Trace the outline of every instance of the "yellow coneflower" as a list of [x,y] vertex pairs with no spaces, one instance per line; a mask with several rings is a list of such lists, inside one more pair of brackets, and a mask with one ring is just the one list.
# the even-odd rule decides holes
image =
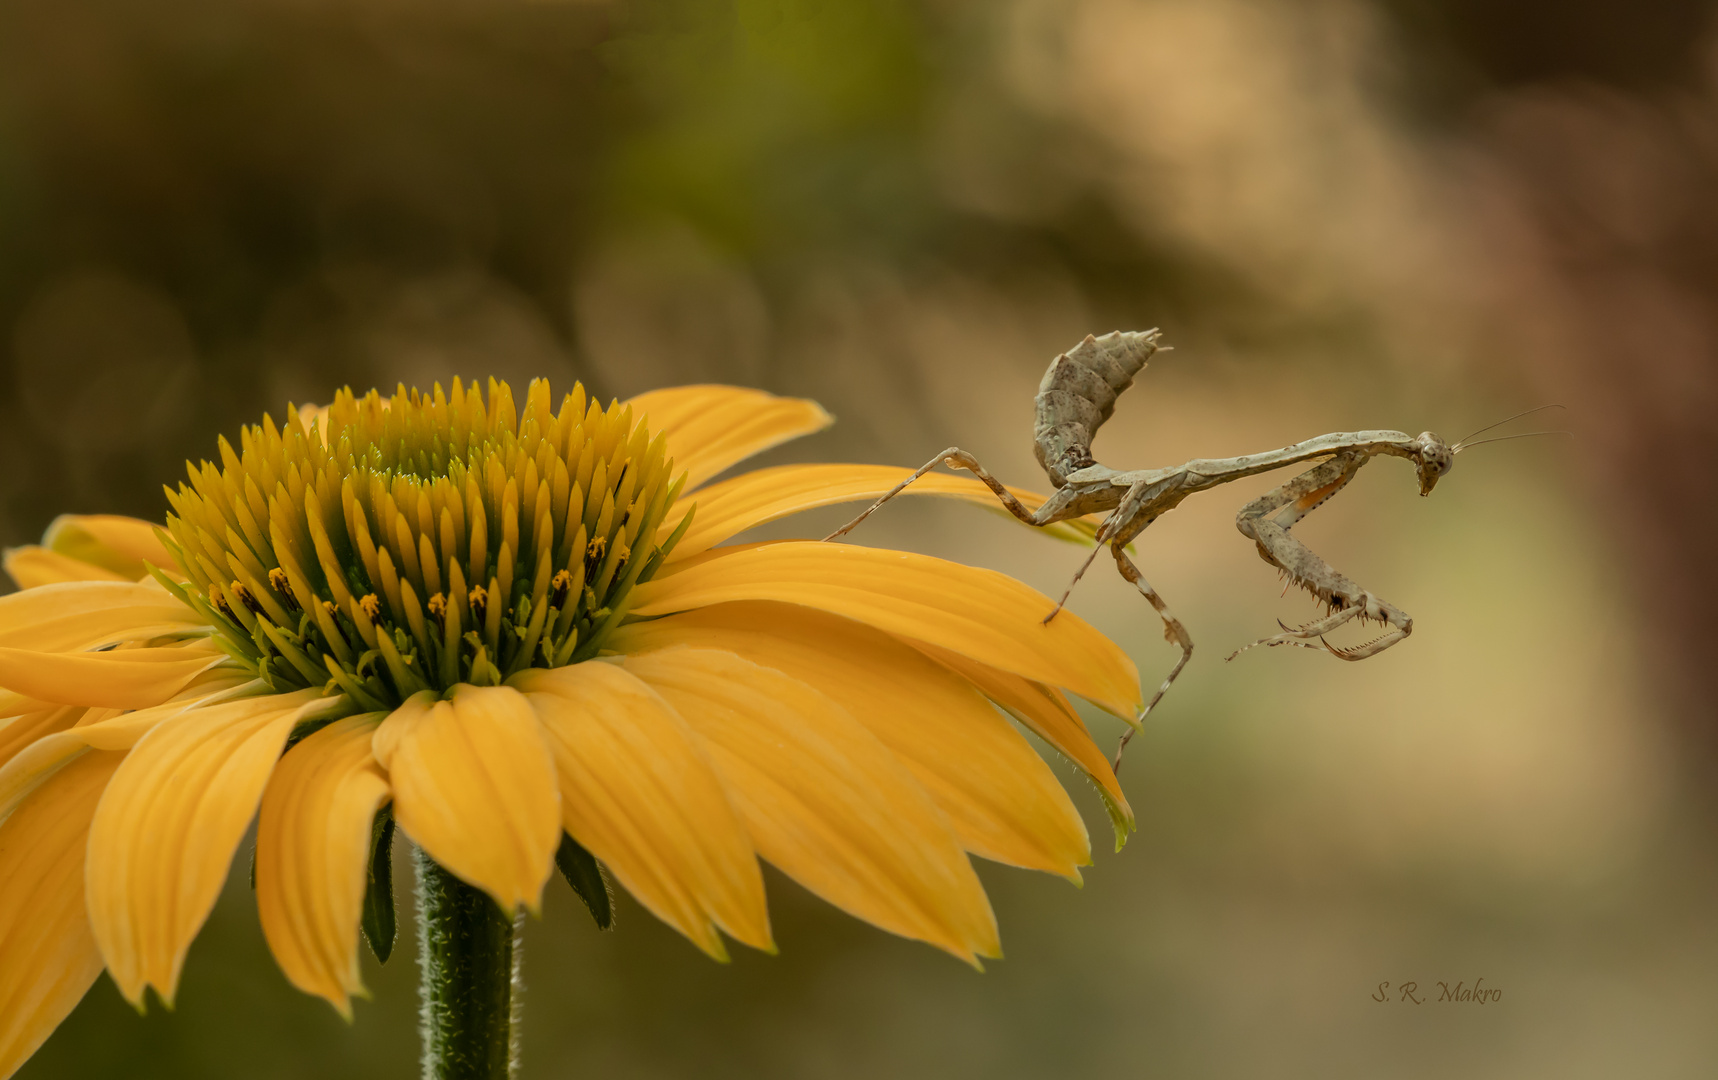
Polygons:
[[[171,491],[165,528],[120,517],[62,517],[39,545],[8,552],[5,566],[22,590],[0,599],[0,1078],[15,1072],[104,970],[139,1008],[149,987],[171,1004],[188,947],[209,913],[251,820],[258,819],[254,881],[265,937],[288,980],[350,1016],[361,931],[384,959],[394,937],[386,852],[396,823],[419,850],[423,958],[445,985],[431,1007],[433,1052],[505,1055],[506,985],[439,946],[450,934],[491,935],[504,973],[513,911],[535,910],[557,861],[602,921],[608,900],[598,867],[710,956],[725,956],[724,937],[772,950],[759,857],[850,914],[973,962],[999,954],[996,923],[967,854],[1078,879],[1089,838],[1066,793],[1004,712],[1072,760],[1097,784],[1121,841],[1133,820],[1113,775],[1063,691],[1131,721],[1141,704],[1135,667],[1115,645],[1069,612],[1044,625],[1049,600],[1009,577],[917,554],[805,541],[717,546],[744,530],[802,509],[881,495],[905,470],[847,465],[783,466],[709,482],[738,461],[830,422],[817,404],[719,385],[660,390],[602,409],[577,387],[558,404],[539,380],[518,409],[507,384],[490,381],[487,396],[455,380],[450,393],[339,394],[331,405],[250,427]],[[937,476],[909,490],[981,500],[990,496],[967,479]]]

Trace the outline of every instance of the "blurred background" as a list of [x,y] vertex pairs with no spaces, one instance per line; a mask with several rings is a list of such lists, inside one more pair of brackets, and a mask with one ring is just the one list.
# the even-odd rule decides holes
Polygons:
[[[1132,749],[1123,776],[1141,831],[1115,856],[1098,800],[1074,779],[1098,851],[1085,888],[984,864],[1008,956],[983,975],[838,914],[772,874],[770,898],[782,954],[715,965],[627,900],[616,933],[599,935],[560,879],[527,934],[524,1077],[1705,1077],[1718,1071],[1717,715],[1712,704],[1718,573],[1709,554],[1718,517],[1718,23],[1705,0],[1308,0],[613,0],[0,0],[0,544],[28,543],[61,511],[164,514],[160,488],[242,423],[334,390],[491,375],[622,396],[663,384],[719,380],[820,399],[840,423],[765,460],[915,463],[958,443],[1013,483],[1043,486],[1030,449],[1031,399],[1046,362],[1089,332],[1162,325],[1169,343],[1096,442],[1101,461],[1125,469],[1256,451],[1335,429],[1433,429],[1451,440],[1520,409],[1559,401],[1576,436],[1477,447],[1426,501],[1401,461],[1379,461],[1296,534],[1416,619],[1413,639],[1362,665],[1290,650],[1227,653],[1311,611],[1232,529],[1234,510],[1280,477],[1199,496],[1142,537],[1139,562],[1195,636],[1195,660]],[[417,1073],[413,944],[403,939],[352,1026],[290,988],[268,957],[241,871],[192,951],[177,1011],[135,1015],[104,978],[20,1076],[407,1078]],[[1056,593],[1082,555],[973,508],[895,503],[855,538],[1003,569]],[[1133,590],[1099,567],[1072,605],[1130,649],[1150,686],[1176,655]],[[1483,981],[1503,996],[1488,1005],[1436,1003],[1437,984]],[[767,533],[817,536],[846,513],[834,509]]]

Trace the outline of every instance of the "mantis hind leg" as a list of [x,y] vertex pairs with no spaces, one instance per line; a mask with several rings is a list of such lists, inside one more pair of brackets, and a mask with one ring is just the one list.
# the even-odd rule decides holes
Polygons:
[[[1408,615],[1341,574],[1292,535],[1288,529],[1347,485],[1370,456],[1350,451],[1339,453],[1245,506],[1237,517],[1237,529],[1257,543],[1261,557],[1284,572],[1292,583],[1303,588],[1332,609],[1326,617],[1257,641],[1230,655],[1229,660],[1255,646],[1293,645],[1321,650],[1345,660],[1360,660],[1381,652],[1411,634],[1412,620]],[[1355,647],[1331,646],[1322,635],[1356,618],[1380,621],[1391,628],[1377,639]]]
[[1118,569],[1124,578],[1135,585],[1156,611],[1164,624],[1166,640],[1179,646],[1183,651],[1166,678],[1136,719],[1134,727],[1130,727],[1121,737],[1112,764],[1113,770],[1119,772],[1124,751],[1138,727],[1166,694],[1173,682],[1190,660],[1193,650],[1193,643],[1185,627],[1170,611],[1163,599],[1143,576],[1123,550],[1126,541],[1119,537],[1110,544]]
[[825,542],[837,539],[856,527],[877,510],[902,492],[913,483],[941,464],[971,472],[992,491],[1011,514],[1026,524],[1043,527],[1055,520],[1056,500],[1045,503],[1036,514],[1025,507],[1006,486],[986,470],[971,454],[956,447],[950,447],[923,465],[848,523],[824,538]]

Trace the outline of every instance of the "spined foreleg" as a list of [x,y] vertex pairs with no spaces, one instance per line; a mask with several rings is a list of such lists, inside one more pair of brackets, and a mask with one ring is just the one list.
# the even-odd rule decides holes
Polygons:
[[[1292,526],[1346,485],[1371,455],[1350,451],[1337,455],[1245,506],[1237,517],[1237,529],[1256,542],[1261,556],[1331,609],[1325,617],[1253,643],[1245,648],[1286,644],[1321,649],[1345,660],[1360,660],[1382,651],[1411,634],[1412,620],[1406,614],[1344,576],[1288,532]],[[1350,648],[1331,646],[1322,636],[1354,618],[1379,621],[1391,627],[1384,635],[1363,645]]]

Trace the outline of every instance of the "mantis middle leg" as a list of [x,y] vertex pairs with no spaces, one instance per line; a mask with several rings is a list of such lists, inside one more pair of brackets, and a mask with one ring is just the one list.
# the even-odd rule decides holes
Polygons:
[[1161,685],[1136,719],[1135,726],[1124,732],[1119,742],[1111,768],[1119,774],[1123,753],[1138,727],[1164,696],[1191,658],[1194,644],[1183,624],[1173,615],[1164,601],[1125,553],[1125,544],[1131,540],[1131,535],[1122,535],[1109,543],[1119,571],[1126,580],[1135,585],[1157,612],[1164,624],[1166,640],[1180,646],[1182,653]]

